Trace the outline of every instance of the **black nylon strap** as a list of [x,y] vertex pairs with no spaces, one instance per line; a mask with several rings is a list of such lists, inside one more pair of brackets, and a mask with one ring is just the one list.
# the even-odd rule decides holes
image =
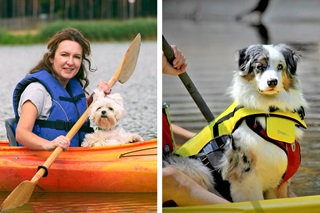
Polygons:
[[85,94],[81,94],[74,97],[65,97],[61,96],[60,95],[59,100],[66,101],[70,102],[75,103],[84,97],[85,97]]
[[219,162],[223,155],[224,149],[224,148],[230,140],[234,140],[231,134],[226,134],[228,135],[223,135],[215,138],[208,142],[200,152],[196,155],[191,157],[198,159],[206,166],[210,169],[215,181],[215,185],[214,187],[220,194],[222,196],[226,199],[232,202],[232,200],[230,192],[230,183],[222,178],[221,171],[215,168]]
[[[235,116],[233,115],[240,109],[245,107],[241,105],[239,105],[234,109],[235,110],[231,112],[225,116],[221,118],[217,121],[213,127],[213,130],[214,136],[218,136],[219,135],[219,131],[218,128],[219,124]],[[240,123],[239,121],[238,124]]]
[[[36,120],[35,124],[39,125],[41,127],[60,130],[70,131],[73,126],[76,122],[69,122],[61,120],[54,121],[40,120]],[[93,130],[90,126],[88,120],[87,123],[86,121],[82,127],[81,127],[79,131],[81,132],[85,132],[89,133],[93,132]]]

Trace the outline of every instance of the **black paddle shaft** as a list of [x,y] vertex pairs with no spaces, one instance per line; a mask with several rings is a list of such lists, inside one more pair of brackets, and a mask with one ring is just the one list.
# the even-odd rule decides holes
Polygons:
[[[204,100],[193,83],[189,76],[185,71],[184,73],[180,74],[179,77],[182,82],[193,99],[208,123],[214,120],[214,116]],[[168,60],[168,61],[171,65],[174,59],[174,54],[173,50],[166,40],[164,36],[162,36],[162,47],[164,54]]]

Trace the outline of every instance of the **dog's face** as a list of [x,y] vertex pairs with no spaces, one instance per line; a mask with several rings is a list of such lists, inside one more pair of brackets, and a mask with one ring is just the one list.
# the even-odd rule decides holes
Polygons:
[[94,99],[91,107],[90,118],[97,126],[104,130],[108,130],[114,127],[120,119],[124,116],[126,112],[125,111],[122,97],[118,93],[112,94],[109,95],[105,97],[103,93],[99,91],[95,91]]
[[252,45],[238,51],[237,60],[238,68],[234,75],[233,82],[228,91],[231,97],[240,104],[248,108],[263,110],[269,110],[270,107],[275,107],[284,111],[287,110],[293,111],[300,108],[302,106],[307,108],[307,104],[303,96],[299,79],[296,73],[298,63],[300,55],[285,45],[282,44],[278,45]]
[[283,90],[289,91],[295,85],[293,81],[296,74],[296,69],[299,58],[299,54],[298,54],[286,46],[281,44],[282,45],[252,45],[247,48],[243,49],[239,51],[239,60],[238,58],[239,73],[242,77],[250,81],[254,80],[256,83],[256,88],[261,94],[270,95],[276,94]]

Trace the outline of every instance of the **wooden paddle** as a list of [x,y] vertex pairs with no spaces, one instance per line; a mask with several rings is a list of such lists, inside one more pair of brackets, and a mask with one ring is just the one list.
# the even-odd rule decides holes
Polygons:
[[[48,169],[63,150],[61,147],[57,147],[45,162],[42,167],[45,167],[45,168],[40,168],[31,180],[31,181],[26,180],[19,184],[9,195],[1,205],[1,211],[14,208],[19,207],[29,202],[31,196],[38,182],[44,175],[46,171],[46,167]],[[129,79],[133,72],[135,68],[137,61],[140,49],[141,37],[139,33],[132,42],[125,54],[120,65],[118,69],[111,79],[108,83],[111,88],[118,80],[121,83],[125,83]],[[67,138],[72,139],[73,137],[88,118],[90,106],[87,109],[71,129],[66,136]]]
[[[187,73],[185,72],[179,75],[180,79],[183,83],[186,88],[193,99],[208,123],[214,120],[214,116],[213,114],[200,94]],[[168,61],[171,65],[173,61],[175,57],[174,58],[174,53],[171,47],[166,40],[164,36],[162,36],[162,47],[164,54],[168,60]]]

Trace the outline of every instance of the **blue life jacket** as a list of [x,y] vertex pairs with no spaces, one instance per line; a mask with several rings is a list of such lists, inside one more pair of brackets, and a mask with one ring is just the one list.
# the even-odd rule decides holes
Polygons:
[[[19,101],[22,93],[29,84],[35,82],[39,82],[46,88],[52,99],[52,106],[50,110],[50,114],[47,120],[36,120],[34,127],[32,131],[37,135],[48,140],[52,140],[61,135],[66,135],[82,114],[83,114],[87,107],[85,94],[79,81],[75,79],[71,79],[67,84],[66,89],[60,84],[58,80],[45,70],[40,71],[29,75],[18,83],[13,94],[13,107],[17,122],[19,118],[18,109]],[[70,147],[75,147],[79,146],[83,140],[86,133],[88,132],[92,132],[92,128],[90,128],[89,121],[87,121],[71,140]]]

